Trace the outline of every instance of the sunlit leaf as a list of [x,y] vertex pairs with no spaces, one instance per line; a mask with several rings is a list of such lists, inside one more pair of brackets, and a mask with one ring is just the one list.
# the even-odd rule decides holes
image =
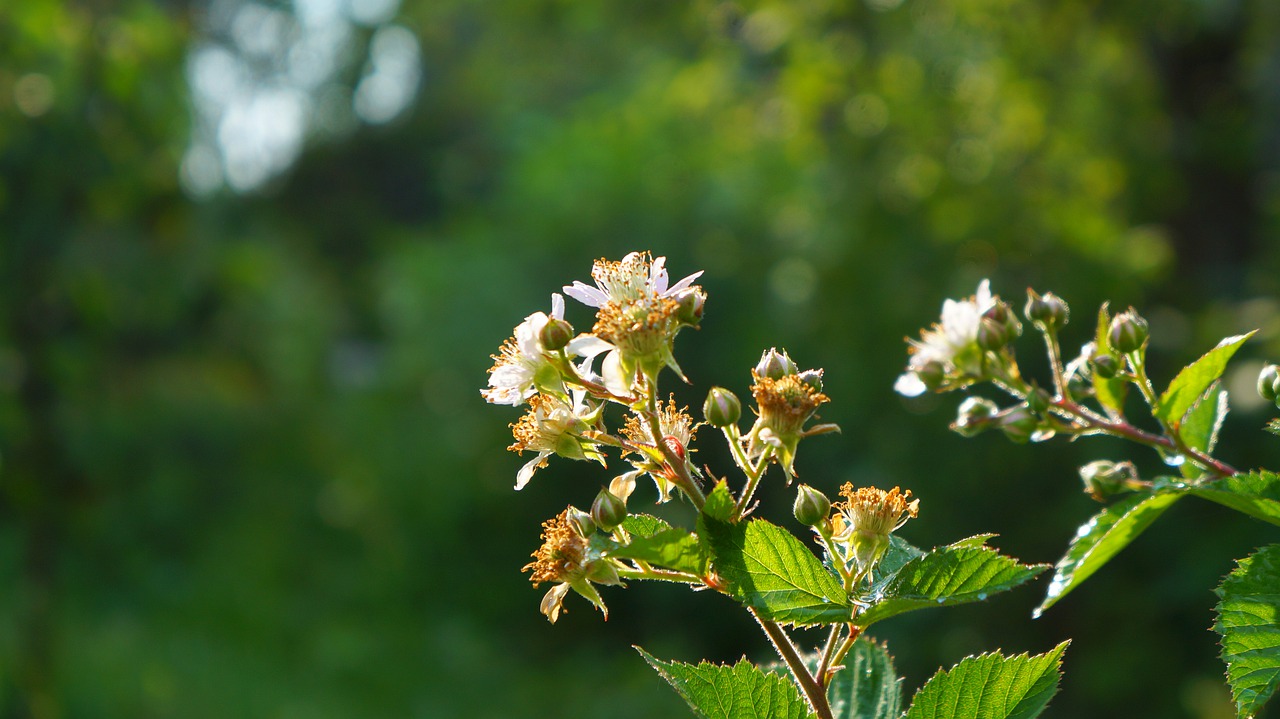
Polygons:
[[1159,399],[1153,413],[1166,427],[1176,428],[1183,424],[1185,413],[1209,390],[1210,386],[1220,378],[1228,362],[1241,345],[1254,334],[1256,330],[1245,334],[1225,338],[1213,349],[1180,371]]
[[1057,690],[1060,677],[1061,658],[1069,643],[1065,642],[1045,654],[1030,656],[1025,654],[1009,657],[994,653],[964,659],[949,670],[938,672],[917,692],[904,719],[1031,719],[1041,713]]
[[1262,470],[1254,472],[1235,475],[1197,485],[1189,491],[1195,495],[1218,503],[1267,522],[1280,525],[1280,475],[1269,471]]
[[1144,494],[1126,498],[1106,508],[1079,527],[1064,556],[1054,567],[1054,574],[1045,598],[1032,615],[1037,617],[1090,576],[1131,542],[1183,495],[1178,492],[1163,492],[1155,494]]
[[1216,607],[1217,619],[1213,628],[1222,636],[1222,657],[1227,665],[1227,675],[1240,719],[1253,717],[1272,696],[1280,682],[1280,545],[1269,545],[1240,561],[1216,591],[1221,600]]
[[731,666],[702,662],[696,665],[679,662],[668,662],[657,659],[640,648],[636,647],[641,656],[671,685],[701,719],[807,719],[812,716],[807,703],[801,697],[795,684],[783,675],[766,672],[743,659]]
[[891,659],[884,646],[862,636],[855,643],[843,661],[844,668],[834,676],[828,690],[828,697],[835,719],[899,719],[901,712],[902,694],[901,681],[896,675]]

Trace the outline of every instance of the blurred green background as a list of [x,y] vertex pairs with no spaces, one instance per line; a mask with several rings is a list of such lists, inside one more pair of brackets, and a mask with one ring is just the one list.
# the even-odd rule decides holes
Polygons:
[[[1220,455],[1237,466],[1280,465],[1251,384],[1263,359],[1280,359],[1280,8],[1269,0],[1018,2],[1011,0],[769,0],[662,2],[535,0],[218,0],[211,2],[24,0],[0,4],[0,710],[5,717],[650,717],[687,715],[681,703],[628,647],[637,643],[662,658],[769,659],[763,636],[725,598],[658,585],[606,591],[608,623],[575,596],[554,628],[536,612],[540,595],[518,571],[538,544],[539,523],[572,502],[584,507],[610,475],[586,464],[555,461],[519,494],[511,489],[521,459],[504,451],[517,410],[484,405],[478,393],[500,341],[563,284],[587,277],[592,260],[642,248],[667,257],[675,278],[701,268],[710,299],[702,331],[682,334],[676,353],[695,386],[675,391],[695,407],[712,383],[746,394],[750,367],[766,346],[786,347],[802,366],[827,368],[828,420],[846,431],[804,445],[797,466],[805,481],[832,492],[843,481],[913,488],[923,505],[903,536],[924,547],[991,530],[1002,549],[1028,561],[1054,561],[1095,505],[1079,491],[1076,464],[1134,456],[1147,474],[1160,471],[1155,456],[1102,440],[1017,447],[994,435],[966,441],[946,430],[958,397],[905,402],[890,389],[905,360],[903,338],[936,319],[943,298],[970,295],[983,276],[1019,307],[1025,286],[1058,292],[1076,308],[1066,343],[1083,342],[1099,302],[1140,306],[1153,325],[1153,375],[1164,379],[1226,334],[1261,327],[1228,376],[1234,405]],[[903,616],[872,633],[888,641],[909,690],[968,653],[1042,651],[1071,636],[1062,689],[1048,716],[1232,717],[1212,631],[1212,586],[1251,548],[1276,540],[1275,529],[1209,504],[1186,502],[1045,618],[1029,619],[1045,581],[978,606]],[[790,493],[774,476],[766,488],[766,515],[789,526]],[[708,441],[700,457],[714,466],[724,456]],[[587,329],[589,311],[571,306],[569,320]]]

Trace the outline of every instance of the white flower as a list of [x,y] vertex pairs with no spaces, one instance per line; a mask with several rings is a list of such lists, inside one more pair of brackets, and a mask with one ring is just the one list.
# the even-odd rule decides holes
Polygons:
[[906,396],[917,396],[927,389],[917,372],[935,361],[948,370],[954,369],[954,361],[957,355],[976,344],[983,314],[995,305],[997,298],[991,294],[989,280],[983,279],[975,295],[961,300],[944,300],[940,322],[928,330],[922,330],[920,340],[908,340],[911,346],[908,371],[900,376],[895,383],[895,390]]
[[620,261],[613,262],[602,259],[594,263],[592,274],[596,286],[592,287],[580,281],[563,288],[564,293],[590,307],[601,308],[608,302],[625,302],[644,299],[673,298],[681,291],[689,287],[701,275],[702,271],[689,275],[672,286],[668,286],[669,278],[665,265],[665,256],[651,260],[649,253],[631,252]]
[[[480,392],[489,403],[517,406],[537,392],[535,379],[544,368],[554,370],[540,339],[542,331],[550,319],[564,320],[564,297],[555,292],[552,296],[552,311],[550,316],[540,311],[530,315],[514,329],[513,336],[504,342],[498,355],[494,355],[495,364],[491,369],[488,383],[491,388]],[[573,344],[565,349],[573,354]]]

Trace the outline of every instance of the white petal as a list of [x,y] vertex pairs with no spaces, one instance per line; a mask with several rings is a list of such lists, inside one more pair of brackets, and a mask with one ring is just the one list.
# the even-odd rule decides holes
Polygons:
[[700,270],[682,279],[669,289],[667,290],[666,294],[671,295],[690,286],[697,279],[704,273]]
[[563,321],[565,304],[563,296],[558,293],[553,293],[552,298],[552,310],[551,317]]
[[615,350],[609,352],[605,357],[602,364],[602,370],[605,386],[612,393],[619,396],[629,396],[631,391],[631,378],[626,376],[622,367],[620,353]]
[[573,286],[563,286],[564,293],[570,297],[588,306],[598,308],[604,305],[609,299],[607,294],[597,288],[588,286],[580,281],[575,281]]
[[924,393],[927,388],[923,382],[915,372],[908,372],[899,376],[895,382],[894,389],[900,394],[907,397],[915,397]]
[[569,342],[565,349],[568,354],[583,357],[592,358],[604,352],[614,349],[613,345],[593,335],[584,333],[579,335]]
[[542,451],[533,459],[524,465],[518,473],[515,489],[519,490],[526,486],[531,479],[535,471],[546,464],[546,458],[552,453],[549,451]]
[[989,279],[983,279],[979,286],[975,298],[979,311],[984,311],[993,305],[993,301],[991,292]]
[[653,262],[651,266],[650,277],[650,287],[660,296],[664,295],[667,291],[667,286],[669,279],[668,273],[665,268],[665,257],[658,257]]
[[517,406],[524,401],[524,396],[522,392],[512,388],[504,387],[484,390],[480,390],[482,395],[486,401],[493,404]]
[[549,319],[545,313],[537,312],[528,316],[514,331],[514,336],[521,353],[527,357],[536,360],[541,358],[542,352],[539,337],[542,330],[546,325]]

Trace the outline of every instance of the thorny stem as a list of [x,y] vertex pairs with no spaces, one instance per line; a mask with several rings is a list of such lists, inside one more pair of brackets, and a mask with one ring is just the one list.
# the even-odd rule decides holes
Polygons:
[[839,635],[841,627],[838,623],[832,626],[825,644],[823,654],[821,658],[816,673],[816,679],[825,689],[829,684],[828,669],[831,665],[831,661]]
[[1062,397],[1066,397],[1066,383],[1065,379],[1056,327],[1050,324],[1044,326],[1042,332],[1048,353],[1050,367],[1052,372],[1055,390],[1055,394]]
[[773,454],[773,449],[770,445],[763,450],[756,464],[745,469],[748,481],[735,508],[735,518],[741,518],[746,511],[762,478],[767,470],[768,462]]
[[776,623],[761,617],[757,610],[753,608],[749,610],[767,635],[780,657],[787,665],[795,681],[806,697],[811,708],[819,719],[834,719],[824,688],[809,671],[795,646],[782,628]]
[[862,630],[854,624],[849,624],[849,634],[834,655],[831,662],[831,666],[839,666],[854,644],[860,635]]
[[700,585],[704,583],[703,579],[692,574],[673,570],[657,569],[647,566],[637,569],[622,567],[616,568],[619,577],[624,579],[645,580],[661,580]]

